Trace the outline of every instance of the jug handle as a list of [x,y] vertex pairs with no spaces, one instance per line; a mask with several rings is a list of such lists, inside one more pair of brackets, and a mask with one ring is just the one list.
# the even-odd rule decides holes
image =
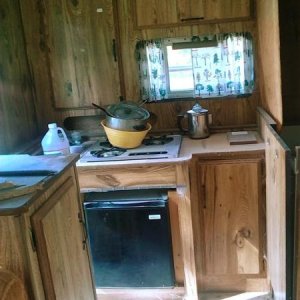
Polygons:
[[182,120],[186,117],[187,117],[187,114],[181,114],[177,116],[177,125],[180,130],[185,133],[189,132],[188,131],[187,129],[183,128],[182,124]]
[[67,136],[65,132],[61,127],[57,127],[57,134],[61,133],[66,141],[68,141],[68,140]]

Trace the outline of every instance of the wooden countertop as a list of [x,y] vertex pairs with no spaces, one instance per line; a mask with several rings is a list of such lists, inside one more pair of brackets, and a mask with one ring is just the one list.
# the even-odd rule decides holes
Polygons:
[[[13,176],[1,177],[13,182],[20,183],[18,182],[25,183],[29,186],[32,185],[39,184],[38,189],[28,194],[10,199],[0,200],[0,215],[17,215],[26,211],[31,203],[56,179],[61,175],[63,171],[73,164],[78,160],[79,154],[65,156],[49,156],[11,155],[0,155],[0,172],[10,172],[27,171],[33,175],[19,176]],[[36,171],[40,171],[43,170],[48,170],[54,173],[51,175],[34,175]]]
[[83,163],[78,161],[76,164],[77,168],[87,169],[88,168],[95,168],[113,166],[124,166],[145,164],[166,163],[178,163],[190,160],[194,154],[201,155],[215,155],[227,153],[245,152],[250,151],[261,151],[265,149],[265,145],[263,141],[255,131],[255,134],[259,142],[255,144],[230,145],[227,139],[227,133],[217,133],[211,134],[209,138],[203,139],[191,139],[185,136],[183,138],[179,156],[177,158],[159,159],[137,160],[120,161],[98,162],[89,163],[85,162]]

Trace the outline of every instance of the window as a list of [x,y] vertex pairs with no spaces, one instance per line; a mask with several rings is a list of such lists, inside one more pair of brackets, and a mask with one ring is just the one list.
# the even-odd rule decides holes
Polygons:
[[168,99],[199,97],[203,98],[222,97],[242,95],[248,95],[252,93],[254,88],[254,69],[252,43],[252,39],[250,33],[234,33],[215,36],[184,38],[163,39],[151,41],[142,41],[137,44],[137,56],[139,71],[141,91],[141,99],[151,101],[158,101]]

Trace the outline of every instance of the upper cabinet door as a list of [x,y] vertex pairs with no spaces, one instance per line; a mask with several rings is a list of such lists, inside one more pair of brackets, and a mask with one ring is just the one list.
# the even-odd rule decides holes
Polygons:
[[177,0],[132,0],[135,2],[136,18],[136,24],[138,27],[149,26],[163,25],[174,24],[178,23],[177,6]]
[[133,0],[135,4],[136,16],[136,25],[141,28],[152,27],[176,26],[194,24],[207,21],[212,22],[216,20],[220,21],[228,19],[243,18],[247,18],[251,16],[251,0],[174,0],[149,0],[145,1],[141,0]]
[[179,20],[180,22],[184,22],[195,21],[204,19],[204,5],[203,0],[189,0],[191,1],[183,0],[177,0],[177,4]]
[[92,0],[88,1],[80,0],[76,1],[58,0],[45,1],[45,10],[46,42],[49,49],[49,61],[52,80],[54,107],[61,109],[71,108],[71,109],[91,106],[91,102],[95,102],[103,105],[112,103],[117,101],[120,94],[120,90],[118,64],[115,51],[116,38],[115,33],[113,7],[112,0]]
[[206,0],[205,3],[205,20],[222,20],[240,18],[247,18],[251,17],[251,0]]

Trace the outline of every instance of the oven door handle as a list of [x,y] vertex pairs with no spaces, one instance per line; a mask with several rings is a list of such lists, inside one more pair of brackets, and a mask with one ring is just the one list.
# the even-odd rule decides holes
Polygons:
[[133,201],[121,200],[119,201],[100,201],[84,202],[84,207],[86,210],[93,209],[113,209],[144,208],[157,208],[164,207],[168,204],[166,200],[136,200]]

